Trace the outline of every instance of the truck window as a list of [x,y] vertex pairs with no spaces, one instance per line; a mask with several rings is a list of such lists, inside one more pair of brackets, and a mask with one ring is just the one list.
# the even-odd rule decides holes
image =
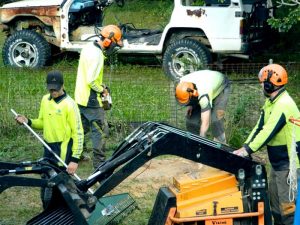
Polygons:
[[182,0],[182,5],[185,6],[204,6],[205,4],[204,0]]
[[225,7],[230,5],[231,1],[229,0],[205,0],[205,5],[208,6],[214,6]]
[[225,7],[230,5],[230,0],[182,0],[182,5],[185,6],[214,6]]

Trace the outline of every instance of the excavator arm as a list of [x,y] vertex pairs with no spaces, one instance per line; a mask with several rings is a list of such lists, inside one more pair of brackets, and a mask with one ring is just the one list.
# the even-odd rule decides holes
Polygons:
[[[259,165],[265,174],[265,167],[259,163],[248,158],[244,158],[231,153],[234,149],[227,146],[190,133],[170,126],[158,123],[149,123],[143,125],[126,138],[124,142],[120,145],[110,159],[98,168],[97,171],[86,180],[86,189],[98,181],[102,184],[95,193],[95,197],[101,197],[111,190],[135,171],[153,158],[164,155],[173,155],[197,162],[237,175],[240,169],[243,169],[246,177],[252,176],[252,171],[254,167]],[[117,168],[119,169],[114,173],[111,171]],[[122,168],[118,168],[121,164]]]
[[[210,166],[229,173],[235,175],[242,198],[246,198],[245,204],[247,204],[248,211],[258,211],[258,203],[262,202],[265,215],[263,220],[264,224],[271,224],[271,220],[267,190],[267,179],[265,167],[260,163],[247,158],[241,157],[231,153],[234,149],[227,146],[170,126],[165,124],[151,122],[147,122],[138,128],[133,132],[119,145],[110,158],[97,168],[86,180],[76,181],[64,174],[64,179],[58,179],[53,175],[50,180],[53,187],[57,186],[58,192],[61,192],[65,203],[62,205],[69,207],[70,214],[77,214],[81,211],[75,208],[71,197],[65,197],[69,187],[75,187],[69,183],[74,183],[79,194],[77,196],[81,197],[83,202],[90,201],[91,196],[86,197],[85,193],[98,181],[101,185],[92,195],[93,198],[100,199],[118,185],[125,179],[148,161],[156,157],[164,155],[173,155],[187,159]],[[149,224],[165,224],[166,215],[162,220],[158,222],[152,214]],[[89,213],[93,214],[94,208],[91,203],[86,203],[86,208]],[[157,212],[158,208],[157,205],[161,205],[157,199],[153,212]],[[0,177],[0,188],[3,181],[5,177]],[[9,164],[0,164],[1,169]],[[58,204],[59,198],[56,197],[56,204]],[[167,208],[164,214],[170,213]],[[39,217],[45,217],[46,212]],[[262,223],[252,222],[253,225]],[[66,187],[62,193],[62,186]],[[98,224],[92,223],[90,219],[88,224]],[[177,201],[173,201],[173,206]],[[31,225],[36,223],[27,223]],[[259,198],[255,197],[259,194]],[[168,191],[167,195],[171,194]],[[75,219],[74,224],[77,224]]]

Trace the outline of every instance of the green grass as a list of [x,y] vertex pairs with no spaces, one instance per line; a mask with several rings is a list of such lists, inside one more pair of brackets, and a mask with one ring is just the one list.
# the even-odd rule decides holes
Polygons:
[[[121,66],[116,68],[112,71],[106,66],[104,82],[112,89],[113,106],[112,110],[108,112],[108,116],[113,118],[117,121],[147,121],[149,120],[164,121],[170,118],[170,107],[169,103],[170,97],[169,93],[170,91],[169,81],[164,76],[161,68],[151,68],[135,66]],[[19,113],[34,117],[38,116],[39,103],[43,95],[47,93],[45,86],[45,77],[48,72],[55,68],[48,68],[41,70],[29,70],[23,69],[1,68],[0,75],[2,81],[0,85],[2,103],[0,105],[0,111],[3,115],[0,120],[2,126],[8,126],[12,124],[12,115],[9,110],[13,108]],[[65,79],[65,88],[68,94],[73,97],[76,75],[76,67],[59,68],[55,67],[63,72]],[[149,109],[148,111],[143,111],[140,107],[145,107]],[[142,85],[146,83],[150,85]]]

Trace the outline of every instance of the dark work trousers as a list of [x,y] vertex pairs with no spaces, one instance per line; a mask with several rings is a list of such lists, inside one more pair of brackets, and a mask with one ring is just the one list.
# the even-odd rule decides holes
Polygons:
[[[229,81],[226,86],[222,92],[214,99],[212,103],[211,116],[211,129],[213,137],[217,139],[219,141],[223,143],[226,143],[225,136],[221,135],[225,133],[225,129],[224,124],[225,120],[224,116],[225,114],[225,110],[228,102],[230,90],[230,89]],[[192,112],[191,116],[186,116],[186,127],[188,131],[197,135],[199,135],[200,131],[201,119],[201,109],[198,103],[197,105],[193,106]]]
[[[79,105],[80,114],[81,114],[82,123],[84,131],[84,135],[91,131],[91,137],[93,152],[93,166],[95,170],[101,163],[105,161],[105,140],[108,135],[108,124],[105,118],[105,112],[103,108],[94,108],[84,107]],[[83,145],[86,146],[86,143]]]
[[[279,171],[275,171],[271,169],[269,180],[269,184],[270,204],[274,222],[274,225],[293,225],[294,221],[295,205],[295,201],[290,202],[289,197],[289,186],[287,183],[287,179],[289,171],[290,170]],[[299,177],[299,169],[298,172],[298,179]],[[298,183],[298,187],[299,189],[299,185]]]

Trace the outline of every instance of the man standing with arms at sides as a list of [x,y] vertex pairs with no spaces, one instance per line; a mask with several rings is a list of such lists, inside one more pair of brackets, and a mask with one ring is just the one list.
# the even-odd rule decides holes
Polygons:
[[206,138],[208,130],[211,124],[212,130],[213,139],[222,143],[226,143],[226,138],[225,134],[224,121],[225,110],[227,105],[230,89],[229,81],[225,75],[217,71],[206,70],[196,71],[181,78],[180,81],[176,87],[176,100],[182,105],[187,106],[186,123],[186,127],[188,131]]
[[[268,155],[271,165],[271,170],[269,178],[269,188],[270,202],[274,223],[274,225],[292,225],[294,220],[295,204],[294,199],[291,199],[292,194],[290,189],[291,181],[290,166],[299,168],[300,149],[300,128],[288,121],[291,118],[300,118],[300,114],[296,104],[290,96],[285,88],[288,81],[288,76],[286,70],[281,66],[277,64],[272,64],[263,67],[259,73],[259,78],[264,94],[267,98],[261,112],[259,120],[242,147],[233,153],[240,156],[248,156],[265,146],[267,147]],[[296,158],[293,157],[293,151],[296,151]]]
[[[86,44],[81,51],[77,75],[75,91],[75,100],[79,107],[84,131],[85,135],[91,130],[91,137],[93,152],[93,166],[96,170],[100,164],[105,161],[105,136],[108,135],[108,126],[105,115],[101,98],[106,96],[108,93],[108,89],[103,84],[104,54],[109,55],[116,52],[116,47],[123,47],[121,30],[117,26],[109,25],[103,28],[100,33],[100,40]],[[86,148],[86,143],[84,143],[84,152]]]

